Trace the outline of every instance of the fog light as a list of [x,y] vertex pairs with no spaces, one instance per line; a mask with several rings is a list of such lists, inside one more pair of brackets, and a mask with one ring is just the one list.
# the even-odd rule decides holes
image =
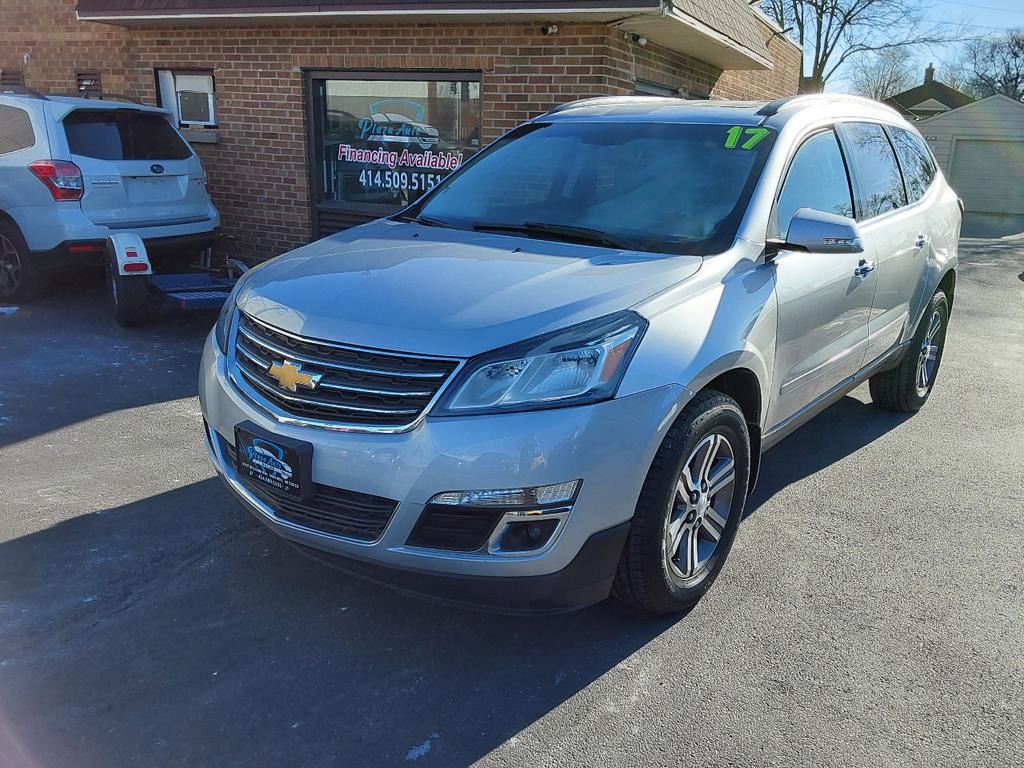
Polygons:
[[433,504],[457,506],[521,508],[524,513],[534,512],[543,515],[543,508],[568,504],[574,500],[581,482],[579,479],[556,484],[534,487],[491,490],[456,491],[441,493],[433,497],[429,503]]
[[560,523],[559,519],[542,518],[529,522],[517,522],[507,525],[499,537],[497,549],[501,552],[509,553],[514,552],[524,552],[539,549],[545,546]]

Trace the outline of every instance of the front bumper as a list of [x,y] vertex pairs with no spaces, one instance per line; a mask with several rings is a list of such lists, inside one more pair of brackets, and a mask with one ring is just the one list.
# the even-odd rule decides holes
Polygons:
[[[455,601],[481,605],[496,601],[515,610],[567,609],[606,598],[621,546],[589,544],[593,537],[629,522],[653,456],[686,395],[682,387],[668,386],[589,406],[487,416],[427,418],[412,431],[396,434],[337,432],[280,423],[255,406],[227,380],[226,359],[217,349],[211,335],[204,348],[199,386],[202,409],[212,434],[208,444],[214,465],[236,497],[269,528],[292,542],[349,560],[347,569],[406,590],[453,593]],[[281,518],[245,487],[221,449],[217,436],[233,445],[235,425],[247,420],[280,436],[313,443],[312,478],[316,483],[398,501],[397,507],[381,537],[373,542],[358,541],[314,530]],[[576,479],[584,481],[571,513],[546,550],[513,556],[423,549],[406,543],[429,499],[444,491],[540,486]],[[509,605],[515,581],[543,576],[524,592],[538,592],[523,605]],[[492,587],[466,587],[473,579],[498,580]],[[554,593],[579,593],[568,605]],[[585,558],[585,570],[576,559],[589,547],[596,547]],[[614,534],[593,541],[616,540]]]

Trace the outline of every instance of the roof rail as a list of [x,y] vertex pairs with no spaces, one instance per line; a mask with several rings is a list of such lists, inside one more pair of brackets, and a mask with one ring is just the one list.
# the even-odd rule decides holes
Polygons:
[[629,95],[627,96],[603,96],[587,98],[561,104],[543,114],[548,115],[555,114],[571,108],[587,105],[597,106],[601,104],[607,104],[609,105],[635,103],[653,100],[662,100],[675,97],[666,97],[650,95]]
[[891,107],[880,102],[851,94],[835,93],[816,93],[812,94],[801,94],[779,98],[767,104],[757,111],[757,114],[766,118],[774,115],[785,108],[798,105],[806,101],[813,102],[853,102],[884,109],[898,115],[899,113]]
[[4,85],[0,87],[0,95],[15,95],[38,99],[47,100],[47,96],[36,90],[24,86],[10,85]]
[[144,103],[134,98],[124,95],[111,93],[93,94],[67,92],[63,93],[54,93],[49,95],[64,98],[74,98],[86,100],[107,101],[144,105]]

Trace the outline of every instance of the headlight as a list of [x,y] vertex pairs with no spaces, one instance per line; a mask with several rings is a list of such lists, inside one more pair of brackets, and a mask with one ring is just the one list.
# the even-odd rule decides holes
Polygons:
[[597,402],[613,396],[647,325],[647,321],[634,312],[625,311],[485,354],[472,360],[452,385],[433,415],[457,415],[529,410]]
[[236,296],[238,292],[241,281],[240,279],[229,294],[227,299],[224,304],[218,317],[215,327],[215,339],[218,347],[223,355],[227,354],[229,334],[236,303]]

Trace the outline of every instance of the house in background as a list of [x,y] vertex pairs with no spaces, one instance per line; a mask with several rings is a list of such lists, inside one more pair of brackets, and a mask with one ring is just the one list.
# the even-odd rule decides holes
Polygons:
[[930,63],[925,71],[924,82],[920,85],[889,97],[883,101],[896,109],[908,119],[913,120],[926,119],[947,111],[962,107],[974,101],[970,96],[935,79],[935,69]]
[[963,231],[964,236],[995,237],[1024,232],[1024,102],[997,94],[936,115],[918,122],[917,127],[931,147],[948,181],[963,201],[965,208]]

